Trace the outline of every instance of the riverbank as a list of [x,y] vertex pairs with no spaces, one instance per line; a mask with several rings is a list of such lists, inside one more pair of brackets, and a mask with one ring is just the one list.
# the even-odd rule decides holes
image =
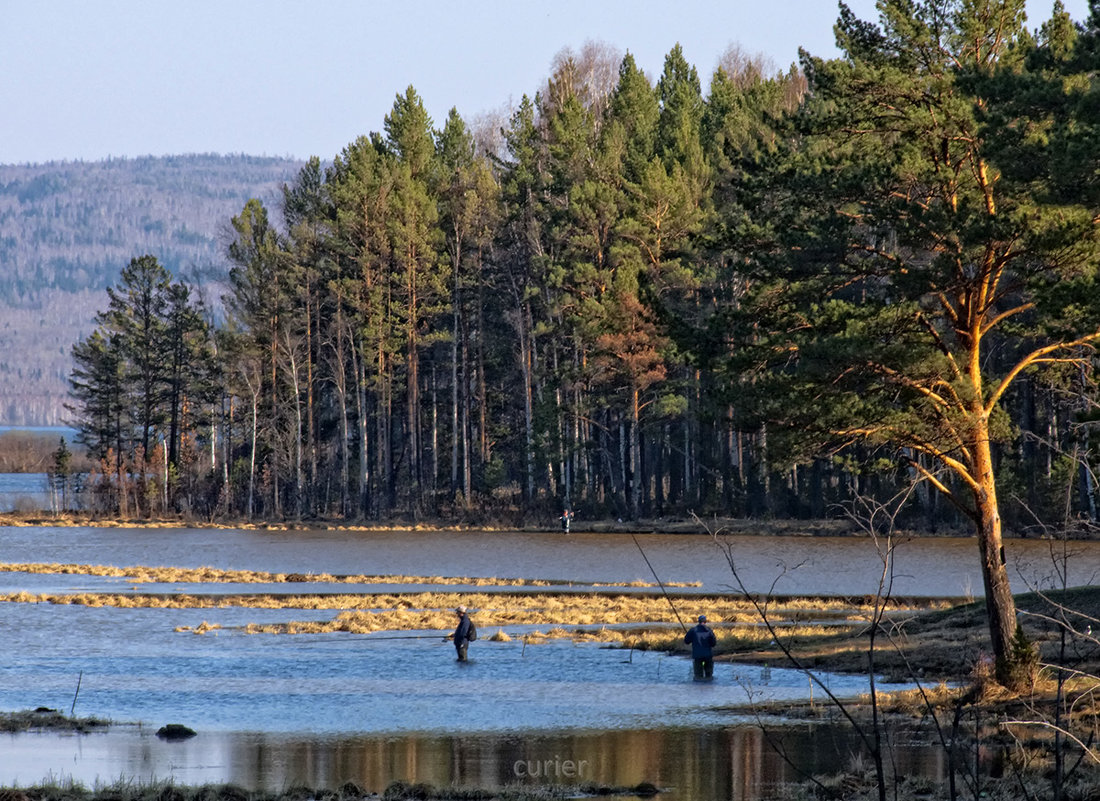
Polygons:
[[[274,531],[424,532],[429,531],[482,532],[487,533],[514,532],[564,534],[557,519],[503,521],[486,519],[456,522],[452,519],[435,519],[376,521],[352,521],[340,519],[266,520],[203,520],[191,517],[124,518],[73,513],[54,514],[47,511],[0,512],[0,527],[68,527]],[[845,537],[870,538],[866,528],[848,519],[795,520],[718,517],[703,518],[672,516],[631,520],[571,518],[570,533],[660,534],[799,537]],[[1004,540],[1041,539],[1091,540],[1100,537],[1100,531],[1089,525],[1059,532],[1003,531]],[[933,530],[896,530],[891,537],[896,541],[912,538],[974,538],[970,528],[941,526]]]
[[[202,520],[180,517],[131,519],[75,514],[26,513],[13,512],[0,514],[0,526],[25,527],[31,526],[171,529],[182,528],[225,530],[314,531],[322,530],[363,532],[376,531],[482,531],[488,534],[503,531],[563,533],[557,521],[502,523],[498,521],[456,523],[452,520],[436,520],[373,522],[360,522],[332,519],[290,521]],[[794,536],[864,536],[855,525],[843,520],[764,520],[733,518],[710,518],[705,520],[677,517],[625,521],[608,519],[592,520],[573,518],[570,533],[707,534]]]

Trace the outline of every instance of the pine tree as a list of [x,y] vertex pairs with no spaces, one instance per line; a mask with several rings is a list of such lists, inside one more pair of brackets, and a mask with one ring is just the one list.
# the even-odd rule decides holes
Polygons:
[[431,121],[414,89],[410,86],[403,96],[399,95],[385,121],[386,143],[391,159],[388,165],[392,179],[392,191],[387,200],[386,219],[391,261],[390,284],[393,295],[392,318],[404,341],[406,420],[405,436],[409,475],[409,509],[416,517],[421,511],[427,485],[423,462],[426,451],[430,454],[423,437],[421,356],[425,348],[446,337],[446,331],[436,327],[437,319],[447,312],[449,304],[449,266],[439,253],[442,236],[438,224],[438,207],[432,179],[435,148]]
[[[281,447],[277,437],[283,424],[286,392],[280,361],[280,344],[291,322],[292,294],[296,286],[289,269],[292,264],[262,202],[252,198],[231,222],[236,236],[229,245],[228,254],[235,266],[230,271],[230,291],[222,298],[239,334],[244,337],[237,350],[252,350],[255,361],[264,364],[260,387],[248,386],[253,401],[259,399],[265,409],[264,426],[256,425],[256,436],[263,436],[262,443],[252,442],[253,452],[261,455],[268,477],[272,514],[281,516],[283,507],[282,486],[287,459],[285,444]],[[250,472],[249,486],[254,487],[255,475]]]
[[[451,413],[451,451],[450,492],[461,491],[466,504],[470,503],[474,487],[472,439],[476,436],[480,445],[476,455],[484,463],[487,413],[484,383],[485,311],[484,284],[486,280],[485,265],[496,221],[499,190],[487,160],[477,154],[473,136],[456,110],[452,109],[436,143],[439,168],[440,222],[452,276],[451,300],[452,322],[450,349]],[[476,426],[471,414],[476,409],[482,410]]]
[[[1000,94],[1001,82],[1018,80],[1033,42],[1023,29],[1023,1],[930,3],[890,0],[881,4],[881,27],[858,20],[843,6],[837,36],[846,56],[835,61],[805,60],[811,90],[786,168],[773,174],[772,192],[780,218],[758,221],[776,240],[775,261],[756,259],[762,278],[746,311],[746,352],[760,359],[752,379],[767,417],[785,428],[790,453],[808,456],[857,443],[890,447],[904,468],[944,493],[972,523],[978,540],[992,643],[1000,681],[1011,682],[1015,612],[1003,547],[995,465],[997,448],[1012,435],[1004,399],[1021,374],[1053,363],[1078,364],[1100,333],[1095,304],[1082,289],[1093,285],[1098,235],[1096,198],[1056,196],[1057,171],[1047,159],[1023,165],[998,131],[998,114],[1019,101]],[[1075,319],[1054,311],[1047,300],[1053,285],[1084,302]],[[1061,75],[1085,93],[1091,79]]]
[[548,249],[546,243],[548,182],[545,149],[539,129],[535,102],[525,95],[503,131],[506,155],[501,164],[502,222],[497,263],[500,284],[508,299],[507,307],[502,313],[514,334],[512,362],[518,366],[519,401],[520,409],[516,426],[503,425],[504,431],[522,431],[522,440],[510,444],[522,465],[523,495],[526,502],[534,501],[536,490],[536,426],[535,415],[537,330],[535,309],[540,301],[540,289],[546,285],[545,274]]
[[[124,473],[129,466],[137,467],[139,485],[144,479],[143,462],[162,444],[170,472],[178,478],[182,460],[182,443],[186,435],[194,439],[201,416],[194,410],[205,407],[214,392],[215,370],[203,305],[191,300],[189,287],[175,280],[154,256],[137,257],[121,272],[119,284],[108,290],[109,307],[96,316],[97,329],[73,348],[74,367],[71,382],[74,404],[70,407],[78,416],[78,441],[86,445],[93,458],[105,461],[110,453],[121,499],[125,498]],[[148,498],[143,498],[147,511],[151,511]],[[166,483],[162,496],[171,489]]]

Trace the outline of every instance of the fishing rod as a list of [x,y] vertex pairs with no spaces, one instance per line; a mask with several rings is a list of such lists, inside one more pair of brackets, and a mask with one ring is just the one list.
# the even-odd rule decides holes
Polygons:
[[391,640],[414,639],[448,639],[448,637],[442,637],[439,635],[391,635],[375,637],[369,635],[362,635],[363,639],[372,640]]
[[638,549],[658,584],[675,615],[686,635],[687,631],[686,625],[683,622],[675,606],[664,585],[661,581],[637,539],[635,535],[631,534],[634,543]]

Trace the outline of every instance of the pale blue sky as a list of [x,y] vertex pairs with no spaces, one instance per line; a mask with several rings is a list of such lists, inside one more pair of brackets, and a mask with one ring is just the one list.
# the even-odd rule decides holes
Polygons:
[[[556,52],[596,40],[631,53],[651,77],[659,74],[665,54],[678,42],[705,82],[730,44],[768,56],[782,69],[796,60],[800,45],[817,55],[835,56],[832,27],[838,13],[835,0],[463,0],[411,0],[389,3],[347,0],[0,0],[0,164],[206,152],[332,158],[359,135],[380,129],[397,93],[414,84],[438,126],[453,105],[468,121],[482,113],[495,113],[542,87]],[[1049,16],[1054,0],[1028,0],[1029,26],[1034,29]],[[861,19],[878,19],[873,0],[848,0]],[[1077,21],[1087,16],[1087,0],[1065,0],[1066,8]]]

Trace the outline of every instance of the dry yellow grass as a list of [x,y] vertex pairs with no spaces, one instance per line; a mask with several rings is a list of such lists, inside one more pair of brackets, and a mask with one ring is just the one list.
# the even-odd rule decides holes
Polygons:
[[[742,647],[763,642],[769,635],[757,625],[757,614],[749,601],[731,596],[680,597],[675,610],[664,596],[545,590],[535,593],[421,591],[326,595],[229,594],[225,595],[110,593],[35,594],[24,592],[0,596],[0,602],[72,604],[126,608],[249,608],[341,611],[333,620],[248,625],[246,631],[284,634],[334,632],[363,633],[386,630],[448,630],[454,623],[453,609],[461,602],[474,611],[478,626],[502,628],[509,626],[589,627],[655,624],[675,625],[705,611],[711,622],[726,628],[737,626],[736,642]],[[831,615],[844,619],[865,617],[868,611],[832,602],[815,604],[791,604],[771,610],[776,621],[800,621],[816,615]],[[653,643],[637,640],[638,647],[654,647]],[[622,634],[611,632],[604,638],[621,639]],[[195,630],[212,631],[208,623]],[[658,638],[670,636],[664,631]]]
[[[124,578],[135,583],[153,582],[164,583],[283,583],[310,582],[360,584],[399,584],[552,587],[554,583],[539,579],[484,577],[458,577],[391,575],[336,575],[325,573],[310,574],[218,569],[211,567],[188,568],[145,566],[118,567],[114,566],[62,563],[0,563],[0,572],[22,572],[36,574],[89,575]],[[578,582],[579,586],[644,588],[658,585],[635,580],[630,582],[593,583]],[[665,587],[688,587],[699,586],[698,582],[686,583],[669,583]]]
[[[449,630],[454,624],[453,609],[460,603],[472,609],[479,627],[498,629],[490,639],[507,640],[506,627],[548,627],[523,636],[529,642],[560,636],[622,642],[628,646],[647,649],[669,649],[683,642],[679,623],[689,625],[701,611],[719,628],[720,650],[742,651],[765,645],[771,636],[759,624],[758,610],[746,599],[735,596],[675,597],[675,609],[663,594],[613,593],[609,584],[590,591],[567,591],[543,581],[404,576],[333,576],[326,574],[301,575],[199,568],[193,569],[32,563],[0,564],[0,571],[115,576],[134,582],[185,583],[273,583],[309,581],[357,584],[364,590],[377,585],[409,585],[408,591],[354,592],[343,594],[315,594],[227,593],[223,594],[94,592],[39,594],[20,592],[0,597],[0,602],[70,604],[101,607],[206,609],[231,607],[265,609],[332,610],[340,612],[334,618],[318,621],[302,620],[273,624],[250,623],[242,629],[250,633],[290,634],[342,632]],[[769,617],[795,636],[816,636],[823,630],[812,624],[826,618],[861,626],[871,608],[854,606],[848,600],[788,600],[769,608]],[[460,584],[484,586],[485,591],[425,590],[419,586]],[[221,626],[204,621],[196,627],[181,626],[179,630],[201,634],[218,630]],[[531,587],[531,592],[495,591],[512,587]],[[647,588],[641,581],[629,586]]]

